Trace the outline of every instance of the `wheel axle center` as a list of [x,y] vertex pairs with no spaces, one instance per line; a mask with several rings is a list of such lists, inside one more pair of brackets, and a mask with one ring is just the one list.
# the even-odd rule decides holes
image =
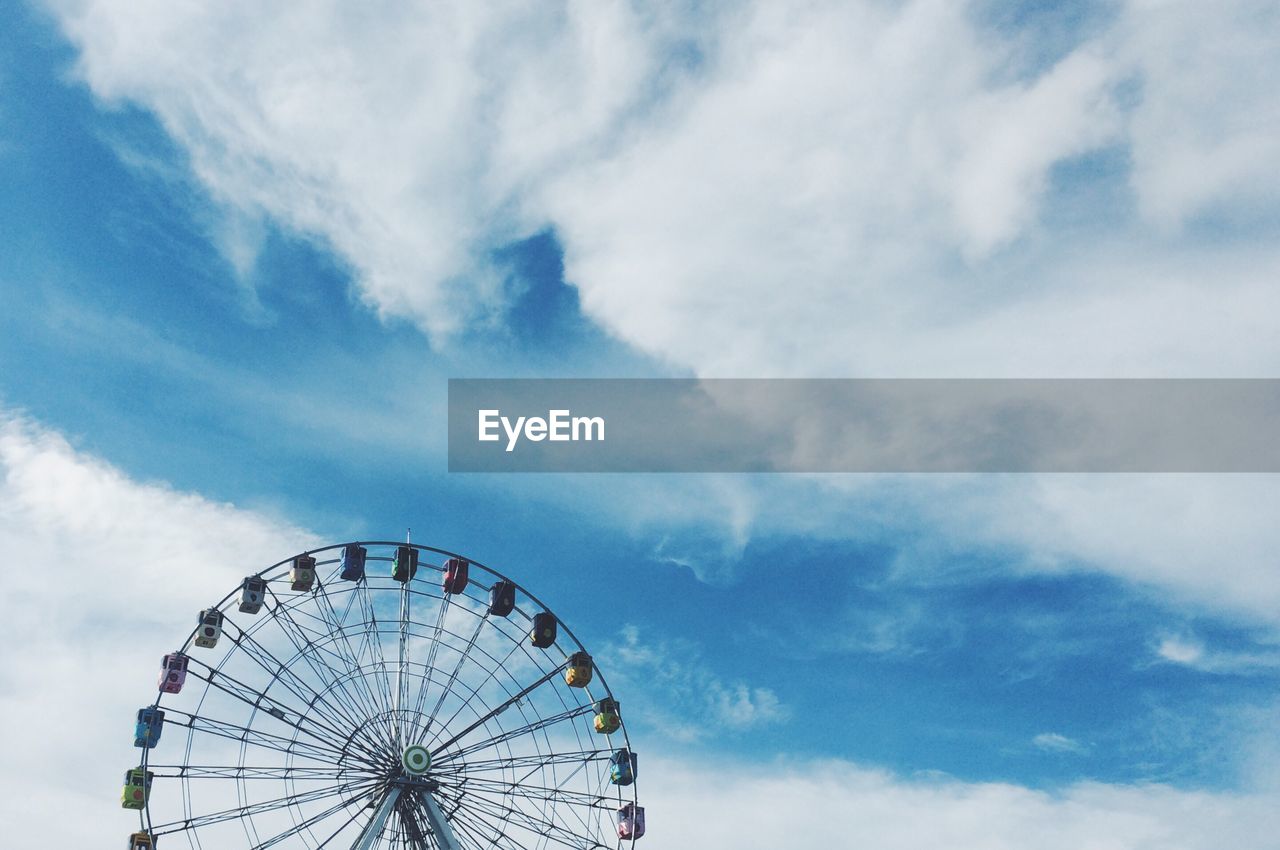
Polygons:
[[412,776],[422,776],[429,770],[431,762],[431,756],[426,747],[419,745],[412,745],[406,748],[402,756],[402,764],[406,772]]

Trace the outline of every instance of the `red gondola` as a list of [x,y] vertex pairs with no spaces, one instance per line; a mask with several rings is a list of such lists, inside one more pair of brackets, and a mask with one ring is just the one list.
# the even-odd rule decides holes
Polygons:
[[463,593],[467,587],[469,562],[459,558],[448,558],[444,565],[443,589],[446,593],[455,594]]

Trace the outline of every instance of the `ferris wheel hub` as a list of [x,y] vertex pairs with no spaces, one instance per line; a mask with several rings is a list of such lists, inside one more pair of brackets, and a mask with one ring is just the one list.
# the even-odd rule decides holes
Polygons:
[[421,776],[429,770],[431,762],[431,756],[426,747],[419,745],[410,745],[404,752],[402,756],[402,764],[406,772],[413,776]]

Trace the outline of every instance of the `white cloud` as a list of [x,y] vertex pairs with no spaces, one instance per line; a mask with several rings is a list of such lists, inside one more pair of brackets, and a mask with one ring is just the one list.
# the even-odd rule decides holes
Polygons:
[[[1008,35],[975,25],[965,3],[755,3],[708,17],[681,5],[650,12],[622,2],[440,4],[363,14],[340,5],[186,4],[116,0],[52,0],[50,5],[80,53],[80,73],[101,99],[151,109],[190,155],[193,170],[215,199],[252,218],[264,215],[326,242],[350,264],[359,294],[386,316],[408,317],[437,338],[493,310],[502,296],[486,252],[515,236],[552,225],[564,243],[567,274],[589,316],[629,343],[696,375],[1271,376],[1280,363],[1275,284],[1280,254],[1247,226],[1276,200],[1278,17],[1263,0],[1203,4],[1133,0],[1057,61],[1028,73]],[[663,532],[705,516],[722,523],[730,556],[759,532],[873,536],[928,527],[951,536],[951,551],[973,546],[1015,554],[1035,569],[1098,568],[1190,601],[1274,620],[1280,608],[1280,579],[1271,567],[1280,490],[1269,478],[1044,478],[1009,481],[713,483],[639,509]],[[1129,170],[1077,177],[1084,213],[1061,201],[1054,170],[1082,154],[1110,147],[1128,156]],[[1211,245],[1178,229],[1199,214],[1225,210],[1246,220],[1240,237]],[[696,561],[669,539],[662,557]]]
[[1035,735],[1032,740],[1033,746],[1044,751],[1054,753],[1084,754],[1088,749],[1077,741],[1060,733],[1046,732]]
[[1008,784],[962,782],[950,779],[907,780],[842,762],[755,764],[723,763],[713,769],[692,767],[682,761],[653,758],[642,764],[642,799],[648,811],[649,839],[657,846],[741,849],[787,847],[802,850],[836,847],[870,847],[879,850],[916,850],[923,847],[945,847],[951,850],[1013,850],[1032,846],[1042,850],[1215,850],[1222,847],[1259,850],[1273,846],[1280,824],[1280,800],[1273,794],[1240,794],[1181,791],[1160,785],[1128,786],[1082,783],[1051,793]]
[[[624,110],[652,92],[666,54],[655,49],[675,36],[662,14],[642,15],[625,3],[567,2],[558,11],[520,0],[485,6],[463,3],[386,7],[374,15],[321,1],[287,9],[240,1],[203,7],[180,4],[56,0],[51,4],[71,39],[82,49],[81,69],[96,95],[111,103],[136,102],[153,111],[189,154],[193,171],[217,201],[250,216],[269,215],[298,232],[324,240],[351,265],[360,295],[385,316],[407,316],[434,334],[446,334],[495,305],[499,273],[484,262],[487,251],[544,220],[537,211],[524,214],[522,192],[533,179],[566,167],[583,144],[618,133]],[[249,262],[233,243],[236,264]]]
[[1280,667],[1280,652],[1273,643],[1261,645],[1246,651],[1221,649],[1208,647],[1202,640],[1192,635],[1182,634],[1166,634],[1161,637],[1155,648],[1155,653],[1162,661],[1185,666],[1206,673],[1241,675],[1273,672]]
[[1157,649],[1157,653],[1161,658],[1175,663],[1192,665],[1199,661],[1204,656],[1204,647],[1198,642],[1178,637],[1171,636],[1162,639]]
[[7,649],[0,673],[0,721],[6,728],[5,770],[0,782],[0,812],[6,824],[50,827],[58,846],[102,843],[102,836],[116,834],[122,842],[137,822],[118,807],[123,771],[137,764],[138,751],[131,746],[134,711],[154,698],[160,656],[186,638],[199,609],[219,599],[245,575],[307,545],[308,536],[285,522],[154,484],[137,483],[112,467],[76,450],[62,436],[0,409],[0,549],[6,556],[6,591],[0,603],[0,640]]
[[[893,10],[871,3],[761,4],[715,18],[682,11],[644,13],[625,3],[566,3],[552,13],[539,3],[401,8],[371,18],[323,4],[288,10],[243,3],[206,7],[99,0],[55,0],[52,5],[81,54],[80,70],[97,95],[110,102],[134,101],[154,111],[190,155],[193,169],[216,199],[251,216],[266,214],[329,243],[351,263],[361,295],[386,315],[408,316],[438,335],[493,307],[499,291],[485,253],[518,233],[550,224],[565,238],[569,272],[590,314],[634,344],[703,373],[725,367],[719,352],[731,334],[746,344],[736,366],[753,372],[777,360],[791,369],[858,364],[853,351],[828,364],[813,345],[816,332],[901,311],[902,280],[910,280],[920,305],[936,294],[938,265],[957,253],[978,261],[1034,224],[1053,164],[1109,141],[1121,127],[1108,92],[1114,64],[1093,46],[1082,47],[1036,78],[1012,79],[1004,66],[1012,52],[970,23],[964,5],[923,0]],[[759,320],[764,315],[786,327],[810,327],[805,354]],[[248,263],[239,242],[228,246],[239,266]]]
[[1120,25],[1120,53],[1139,73],[1140,100],[1130,123],[1134,164],[1133,183],[1144,214],[1157,223],[1171,228],[1200,213],[1252,213],[1259,205],[1280,202],[1280,175],[1272,164],[1280,159],[1280,104],[1272,94],[1280,85],[1280,11],[1269,0],[1240,0],[1212,5],[1185,0],[1139,0],[1129,3]]
[[[587,480],[573,493],[579,510],[600,512],[636,534],[665,538],[659,556],[690,567],[705,581],[730,580],[746,541],[795,535],[813,540],[854,540],[896,551],[895,571],[916,581],[955,580],[982,576],[994,568],[1027,573],[1059,573],[1102,570],[1189,611],[1225,613],[1265,624],[1280,624],[1280,573],[1274,569],[1274,553],[1280,546],[1280,532],[1273,520],[1280,508],[1280,476],[1184,474],[1050,474],[1041,475],[849,475],[727,476],[670,483],[644,478],[637,481]],[[528,498],[549,498],[535,483],[515,483]],[[556,498],[570,497],[567,490],[557,489]]]
[[[98,841],[103,834],[127,834],[133,823],[116,802],[118,776],[137,754],[130,745],[132,711],[151,694],[156,656],[185,633],[192,613],[260,563],[264,553],[293,551],[308,544],[308,535],[284,523],[155,484],[138,483],[28,420],[5,413],[0,425],[0,545],[12,566],[0,615],[0,638],[9,648],[0,685],[0,722],[30,734],[9,737],[1,798],[6,823],[50,823],[59,846]],[[1054,794],[1006,784],[904,779],[844,762],[718,762],[714,768],[694,765],[646,747],[641,779],[653,846],[813,848],[856,845],[905,850],[933,845],[966,850],[1001,850],[1014,847],[1189,850],[1227,846],[1262,850],[1280,827],[1275,794],[1181,791],[1161,786],[1074,785]],[[686,647],[657,646],[628,631],[617,648],[617,666],[657,682],[674,662],[698,682],[707,715],[740,730],[786,717],[775,693],[709,677]],[[1048,732],[1037,738],[1060,750],[1067,738]]]
[[[485,259],[493,248],[532,230],[553,225],[565,243],[567,272],[588,314],[631,344],[697,374],[1267,374],[1280,358],[1264,317],[1273,312],[1274,249],[1180,250],[1159,234],[1201,210],[1274,202],[1278,193],[1269,163],[1280,135],[1274,100],[1276,16],[1259,0],[1215,4],[1130,2],[1111,26],[1033,75],[1020,65],[1018,42],[972,23],[966,5],[922,0],[891,8],[872,3],[757,4],[709,18],[677,6],[661,13],[616,3],[450,5],[383,10],[374,18],[319,2],[297,10],[235,2],[211,7],[111,0],[55,0],[50,4],[81,53],[80,72],[106,102],[135,102],[155,112],[190,156],[193,170],[215,199],[251,220],[263,215],[329,243],[351,266],[359,294],[386,316],[407,316],[438,337],[489,314],[501,302],[500,272]],[[1114,143],[1130,152],[1132,191],[1156,233],[1108,208],[1105,229],[1076,221],[1047,234],[1040,226],[1055,165]],[[1124,207],[1129,189],[1121,174],[1094,179],[1116,184],[1091,203]],[[232,237],[225,246],[238,268],[251,264],[251,244]]]
[[763,4],[729,38],[707,77],[637,134],[635,141],[595,166],[567,174],[547,190],[547,204],[566,246],[566,277],[580,288],[585,309],[625,339],[701,375],[838,375],[880,370],[883,356],[890,374],[908,374],[911,365],[895,359],[904,349],[921,346],[941,362],[925,333],[954,322],[934,313],[941,303],[961,309],[971,300],[961,256],[976,264],[1033,226],[1052,164],[1108,142],[1118,129],[1105,59],[1083,47],[1034,80],[1001,82],[1003,48],[973,29],[962,4],[919,2],[892,9],[875,4],[810,4],[802,10]]
[[949,494],[943,485],[934,490],[935,500],[924,509],[957,545],[969,541],[1022,553],[1026,568],[1053,571],[1100,568],[1138,585],[1168,591],[1178,603],[1240,613],[1273,624],[1280,621],[1280,578],[1272,568],[1272,553],[1280,540],[1275,525],[1267,519],[1280,507],[1280,479],[1266,475],[1165,475],[1052,475],[955,483]]
[[[501,273],[486,259],[493,248],[538,228],[553,226],[564,242],[567,274],[591,317],[642,350],[701,375],[1270,374],[1280,357],[1267,316],[1274,314],[1275,249],[1266,242],[1213,251],[1179,247],[1161,235],[1203,209],[1237,208],[1246,215],[1280,196],[1273,171],[1280,119],[1271,91],[1280,72],[1276,15],[1263,0],[1204,4],[1135,0],[1054,64],[1028,72],[1019,37],[975,24],[970,5],[950,2],[753,4],[714,14],[678,5],[655,11],[620,2],[441,4],[366,14],[321,2],[287,8],[240,2],[212,6],[116,0],[50,0],[56,16],[80,52],[80,72],[100,99],[150,108],[190,155],[193,170],[215,199],[251,219],[266,215],[326,242],[351,265],[358,293],[384,315],[408,317],[438,338],[470,321],[484,321],[501,300]],[[1131,172],[1078,178],[1100,190],[1083,220],[1040,226],[1057,165],[1112,144],[1130,154]],[[251,244],[232,238],[226,248],[238,267],[249,265]],[[1155,231],[1122,211],[1134,197]]]

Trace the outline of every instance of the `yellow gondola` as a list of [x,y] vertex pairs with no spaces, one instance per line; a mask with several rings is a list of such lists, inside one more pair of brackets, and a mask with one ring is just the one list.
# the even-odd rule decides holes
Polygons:
[[591,682],[593,674],[593,662],[591,657],[588,653],[579,651],[573,654],[568,660],[565,675],[565,680],[569,687],[585,688]]

